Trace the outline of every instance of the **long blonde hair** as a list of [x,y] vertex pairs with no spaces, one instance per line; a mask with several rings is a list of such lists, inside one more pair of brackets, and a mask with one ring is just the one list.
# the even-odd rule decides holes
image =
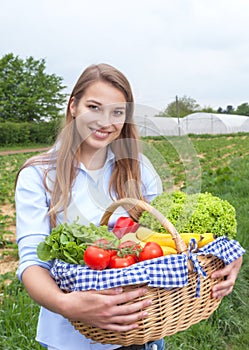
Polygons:
[[[141,177],[139,163],[139,139],[133,118],[134,108],[134,101],[132,91],[129,83],[125,76],[117,69],[107,64],[99,64],[97,65],[92,65],[85,69],[76,83],[70,96],[67,107],[65,124],[57,139],[55,144],[49,152],[29,159],[20,170],[24,167],[35,164],[49,164],[48,170],[44,174],[44,185],[51,193],[50,215],[52,228],[56,225],[56,216],[58,212],[63,211],[65,220],[66,218],[67,207],[71,199],[72,193],[72,187],[77,174],[77,167],[79,164],[79,157],[81,140],[75,124],[75,120],[70,111],[70,103],[73,97],[76,104],[81,98],[88,87],[96,81],[101,81],[106,82],[121,91],[126,100],[126,119],[124,125],[118,138],[111,146],[115,156],[115,165],[110,179],[109,188],[109,192],[113,191],[118,199],[129,197],[144,199],[142,194],[141,185]],[[47,188],[46,182],[49,170],[56,169],[56,174],[52,190]],[[140,213],[136,208],[129,208],[128,211],[133,218],[137,219]]]

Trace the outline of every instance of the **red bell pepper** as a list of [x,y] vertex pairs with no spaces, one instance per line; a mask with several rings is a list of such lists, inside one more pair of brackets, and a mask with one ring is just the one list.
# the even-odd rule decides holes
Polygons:
[[125,217],[121,216],[123,217],[119,217],[114,226],[113,231],[116,236],[120,239],[127,233],[134,232],[138,229],[139,225],[138,223],[133,220],[129,217]]

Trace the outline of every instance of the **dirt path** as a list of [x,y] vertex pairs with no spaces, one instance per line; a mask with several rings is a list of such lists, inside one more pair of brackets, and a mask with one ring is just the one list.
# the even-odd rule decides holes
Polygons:
[[0,156],[12,154],[25,153],[41,152],[45,151],[49,149],[49,147],[45,147],[43,148],[36,148],[26,149],[16,150],[12,150],[0,151]]
[[18,264],[19,262],[16,260],[4,260],[2,261],[1,259],[0,264],[0,275],[10,272],[15,272],[17,270]]
[[[9,272],[15,272],[17,268],[18,264],[18,261],[16,257],[16,252],[14,255],[14,249],[12,248],[1,248],[0,251],[0,275]],[[3,235],[4,239],[10,242],[11,242],[15,243],[16,239],[15,229],[15,225],[10,225],[12,226],[8,226],[8,230],[11,232]],[[13,205],[7,204],[8,205],[3,205],[1,208],[1,214],[5,215],[14,216],[14,212],[15,210]]]

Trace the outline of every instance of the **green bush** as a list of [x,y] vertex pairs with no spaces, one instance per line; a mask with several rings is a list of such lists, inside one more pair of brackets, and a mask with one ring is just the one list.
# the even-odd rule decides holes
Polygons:
[[26,122],[20,123],[8,122],[0,123],[0,146],[4,146],[16,144],[24,144],[35,143],[50,144],[54,142],[58,133],[60,126],[60,121],[52,121],[50,122],[30,123]]

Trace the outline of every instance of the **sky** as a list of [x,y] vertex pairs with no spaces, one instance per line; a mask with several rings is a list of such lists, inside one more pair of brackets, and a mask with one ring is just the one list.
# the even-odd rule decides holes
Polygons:
[[103,62],[113,65],[125,74],[132,86],[136,103],[161,111],[177,97],[187,96],[194,99],[203,107],[224,108],[228,105],[236,106],[249,101],[249,0],[243,0],[109,0],[39,0],[1,0],[0,21],[0,57],[10,52],[24,59],[31,56],[37,59],[45,59],[47,73],[62,77],[69,94],[82,71],[90,64]]

